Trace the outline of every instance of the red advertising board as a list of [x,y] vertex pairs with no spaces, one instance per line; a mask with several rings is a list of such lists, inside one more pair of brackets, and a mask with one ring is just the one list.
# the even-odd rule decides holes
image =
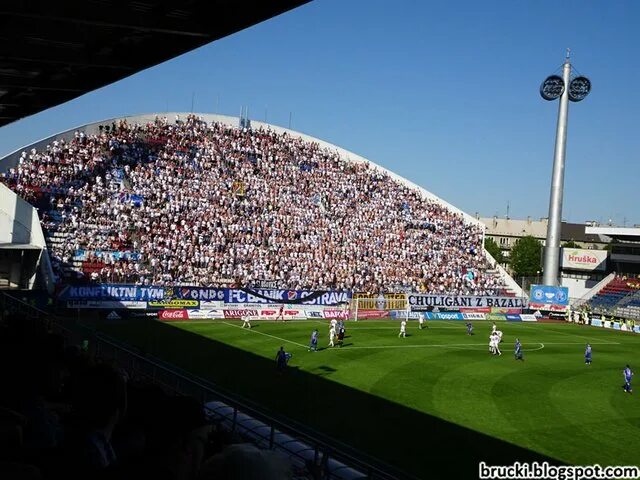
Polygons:
[[[304,318],[304,311],[295,309],[284,309],[282,313],[284,318],[293,319]],[[274,319],[280,316],[280,309],[275,309],[265,308],[259,310],[260,316]]]
[[533,309],[547,311],[558,311],[563,312],[567,310],[567,307],[563,305],[544,304],[534,303],[530,303],[528,308]]
[[171,321],[185,320],[189,319],[188,311],[183,309],[176,309],[172,310],[163,310],[159,312],[158,317],[160,320]]
[[[348,319],[349,317],[349,311],[347,310],[333,309],[325,309],[323,312],[324,319],[325,318]],[[364,318],[366,317],[361,317]]]

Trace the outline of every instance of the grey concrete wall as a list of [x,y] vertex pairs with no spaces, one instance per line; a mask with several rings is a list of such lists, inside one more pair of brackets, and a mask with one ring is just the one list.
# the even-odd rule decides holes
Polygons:
[[46,244],[36,209],[4,185],[0,183],[0,244],[29,244],[41,248],[45,248]]

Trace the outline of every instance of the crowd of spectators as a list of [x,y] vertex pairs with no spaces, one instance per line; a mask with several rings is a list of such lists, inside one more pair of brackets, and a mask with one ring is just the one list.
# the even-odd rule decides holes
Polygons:
[[477,295],[496,294],[504,287],[500,278],[487,273],[488,266],[483,252],[481,228],[464,220],[463,216],[430,199],[367,163],[348,162],[336,152],[285,133],[264,129],[236,128],[191,116],[173,123],[162,117],[144,125],[129,125],[124,121],[103,127],[95,136],[77,132],[72,141],[56,141],[40,151],[23,152],[18,165],[2,175],[1,181],[39,208],[45,231],[65,240],[48,244],[58,275],[81,253],[83,260],[100,265],[91,275],[93,280],[163,285],[219,286],[224,281],[247,286],[258,280],[276,280],[282,289],[351,289],[368,293],[404,289],[432,293]]
[[0,478],[9,480],[74,479],[132,479],[148,478],[164,480],[278,480],[298,478],[318,478],[313,469],[299,470],[285,457],[274,451],[260,449],[208,419],[201,404],[193,398],[169,392],[134,374],[94,357],[89,344],[69,345],[60,334],[36,332],[21,314],[0,314],[0,380],[3,392],[0,401]]

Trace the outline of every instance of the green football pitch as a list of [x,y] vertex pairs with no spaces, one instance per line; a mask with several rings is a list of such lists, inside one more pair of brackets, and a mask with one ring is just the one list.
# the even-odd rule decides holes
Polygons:
[[[251,330],[241,328],[241,322],[220,320],[167,323],[151,321],[104,324],[103,330],[263,406],[270,411],[296,420],[421,478],[438,471],[457,478],[471,478],[480,460],[503,466],[513,461],[550,459],[567,464],[634,465],[640,463],[640,398],[624,393],[622,370],[628,364],[640,371],[640,337],[631,334],[563,323],[500,322],[498,328],[503,331],[502,356],[490,355],[488,345],[491,322],[474,321],[474,336],[468,336],[463,321],[428,321],[428,328],[419,330],[415,321],[409,322],[406,338],[398,338],[398,321],[347,321],[347,335],[343,347],[328,347],[328,325],[326,321],[254,322]],[[280,345],[293,355],[285,375],[276,374],[274,358]],[[307,351],[312,329],[320,329],[319,352]],[[524,345],[524,362],[513,359],[513,343],[518,337]],[[587,342],[593,346],[593,365],[585,365],[584,352]]]

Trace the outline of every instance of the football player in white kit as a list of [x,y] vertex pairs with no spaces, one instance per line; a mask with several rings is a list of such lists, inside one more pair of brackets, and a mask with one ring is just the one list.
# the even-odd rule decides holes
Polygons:
[[495,323],[493,323],[492,328],[492,334],[496,332],[497,328]]
[[419,325],[419,329],[422,330],[425,326],[425,316],[426,316],[424,312],[420,312],[418,316]]
[[330,320],[330,328],[333,328],[335,330],[337,327],[337,319],[334,318]]
[[501,352],[499,348],[499,344],[500,340],[499,336],[495,333],[493,334],[492,335],[492,339],[494,354],[501,355]]
[[242,328],[244,328],[246,327],[250,329],[252,328],[250,322],[250,316],[246,315],[245,315],[240,318],[244,321],[243,322]]
[[398,337],[406,337],[406,324],[407,324],[406,320],[403,319],[400,324],[400,331],[398,335]]
[[329,346],[334,347],[334,341],[336,333],[335,327],[332,325],[329,331]]

